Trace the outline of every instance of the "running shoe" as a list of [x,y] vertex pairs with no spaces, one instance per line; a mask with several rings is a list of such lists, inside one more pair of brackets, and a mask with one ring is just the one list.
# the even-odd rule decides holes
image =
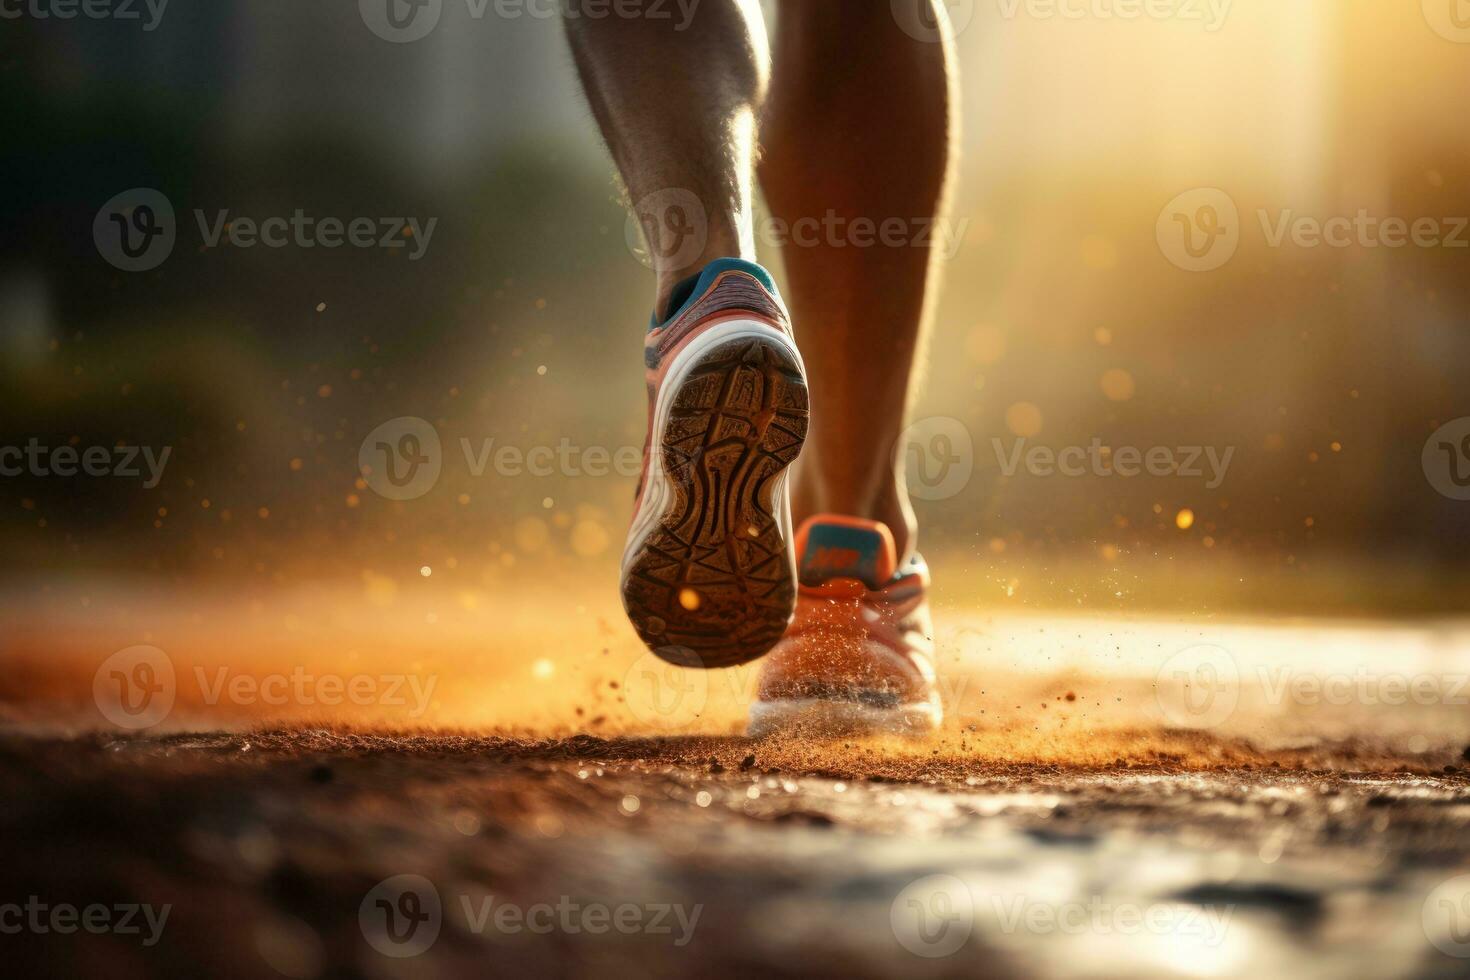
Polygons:
[[763,666],[756,703],[751,707],[749,733],[757,737],[784,731],[824,734],[884,732],[920,736],[937,730],[943,716],[935,678],[932,627],[926,596],[929,578],[926,564],[917,555],[898,569],[890,528],[876,521],[825,514],[806,521],[795,537],[799,563],[799,596],[794,620]]
[[788,313],[767,270],[754,263],[725,257],[674,288],[666,319],[652,324],[644,345],[650,410],[642,473],[622,564],[623,604],[639,636],[656,655],[678,665],[712,668],[738,665],[764,655],[781,637],[793,615],[796,593],[787,475],[802,446],[808,428],[808,393],[803,363],[793,339]]

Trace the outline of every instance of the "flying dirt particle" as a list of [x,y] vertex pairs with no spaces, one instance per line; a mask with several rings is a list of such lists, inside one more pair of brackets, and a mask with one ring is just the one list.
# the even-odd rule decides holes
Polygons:
[[432,568],[427,565],[422,565],[419,570],[421,576],[426,578],[432,576]]
[[696,805],[702,808],[707,807],[712,803],[712,795],[706,791],[700,791],[696,794],[695,801]]
[[694,611],[700,608],[701,602],[701,598],[698,592],[690,588],[684,588],[680,590],[678,598],[681,606],[688,611]]
[[541,680],[546,680],[551,678],[555,672],[555,664],[550,660],[546,658],[540,658],[533,663],[532,669],[532,673],[535,678]]
[[624,796],[620,803],[620,808],[625,815],[632,815],[638,812],[641,806],[641,802],[637,796],[630,794]]
[[315,308],[316,312],[320,313],[325,311],[327,304],[324,302],[319,302]]
[[550,530],[544,521],[536,517],[525,517],[515,523],[513,533],[516,547],[522,552],[527,554],[541,551],[550,541]]
[[966,354],[977,363],[987,366],[995,364],[1003,358],[1007,344],[1006,334],[1001,328],[988,324],[979,324],[972,329],[965,340]]
[[609,544],[609,537],[605,529],[596,521],[584,520],[574,525],[570,539],[572,549],[579,557],[590,558],[595,557],[603,552]]
[[1115,243],[1101,235],[1092,234],[1085,237],[1081,246],[1081,258],[1086,268],[1098,271],[1104,271],[1114,268],[1118,261],[1118,250]]
[[1077,700],[1077,695],[1072,691],[1068,691],[1065,695],[1065,699],[1069,702],[1073,702]]
[[1176,514],[1176,526],[1181,530],[1187,530],[1192,527],[1195,521],[1195,516],[1193,511],[1188,508],[1183,508]]
[[1107,371],[1101,376],[1100,387],[1106,398],[1115,402],[1122,402],[1131,400],[1136,392],[1136,384],[1131,374],[1124,369],[1114,368]]
[[1006,425],[1013,435],[1023,438],[1029,438],[1039,435],[1043,426],[1043,414],[1035,404],[1023,401],[1012,404],[1006,411],[1005,416]]

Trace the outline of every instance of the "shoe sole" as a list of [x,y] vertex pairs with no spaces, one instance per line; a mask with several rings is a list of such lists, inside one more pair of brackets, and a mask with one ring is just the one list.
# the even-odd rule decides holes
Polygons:
[[888,708],[816,698],[761,701],[751,707],[747,732],[750,737],[761,738],[782,735],[792,735],[824,737],[840,735],[889,734],[917,738],[928,736],[939,728],[942,713],[937,704],[911,704]]
[[807,432],[809,402],[804,368],[797,350],[787,335],[760,321],[741,319],[718,324],[695,338],[672,365],[656,401],[646,496],[624,552],[622,582],[623,605],[640,637],[656,655],[674,664],[712,668],[735,666],[758,658],[775,645],[793,616],[796,590],[786,471],[799,454]]

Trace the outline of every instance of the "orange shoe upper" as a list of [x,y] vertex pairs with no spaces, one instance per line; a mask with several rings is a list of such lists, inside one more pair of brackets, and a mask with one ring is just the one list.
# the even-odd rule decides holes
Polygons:
[[926,565],[917,556],[898,571],[892,534],[879,522],[825,514],[806,521],[797,533],[799,592],[795,616],[785,635],[765,659],[758,695],[762,701],[815,698],[860,703],[875,707],[894,707],[936,700],[932,629],[926,598],[929,579]]

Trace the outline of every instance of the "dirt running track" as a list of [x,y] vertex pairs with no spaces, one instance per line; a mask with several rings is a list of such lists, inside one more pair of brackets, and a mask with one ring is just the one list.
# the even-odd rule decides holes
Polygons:
[[[384,606],[345,592],[153,594],[78,586],[24,595],[0,653],[0,948],[8,974],[31,977],[207,975],[257,977],[816,975],[930,977],[1459,977],[1470,975],[1470,621],[1250,620],[943,608],[938,639],[947,722],[924,742],[741,738],[756,669],[684,673],[652,661],[622,623],[614,600],[571,607],[556,594],[508,605],[487,635],[485,608],[451,591],[405,595]],[[141,721],[120,712],[118,674],[170,694],[164,710]],[[381,695],[358,705],[340,697],[360,683]],[[149,676],[139,675],[136,644],[145,644]]]
[[1403,767],[1351,743],[1273,754],[1192,734],[1140,735],[1128,761],[1110,766],[1002,765],[948,752],[859,742],[796,749],[737,738],[516,740],[445,735],[358,734],[319,729],[152,737],[6,738],[0,742],[0,894],[9,902],[57,904],[171,906],[155,937],[141,913],[131,934],[28,928],[0,938],[11,976],[733,975],[956,976],[1465,976],[1470,962],[1455,876],[1470,869],[1470,782],[1459,758],[1418,758]]

